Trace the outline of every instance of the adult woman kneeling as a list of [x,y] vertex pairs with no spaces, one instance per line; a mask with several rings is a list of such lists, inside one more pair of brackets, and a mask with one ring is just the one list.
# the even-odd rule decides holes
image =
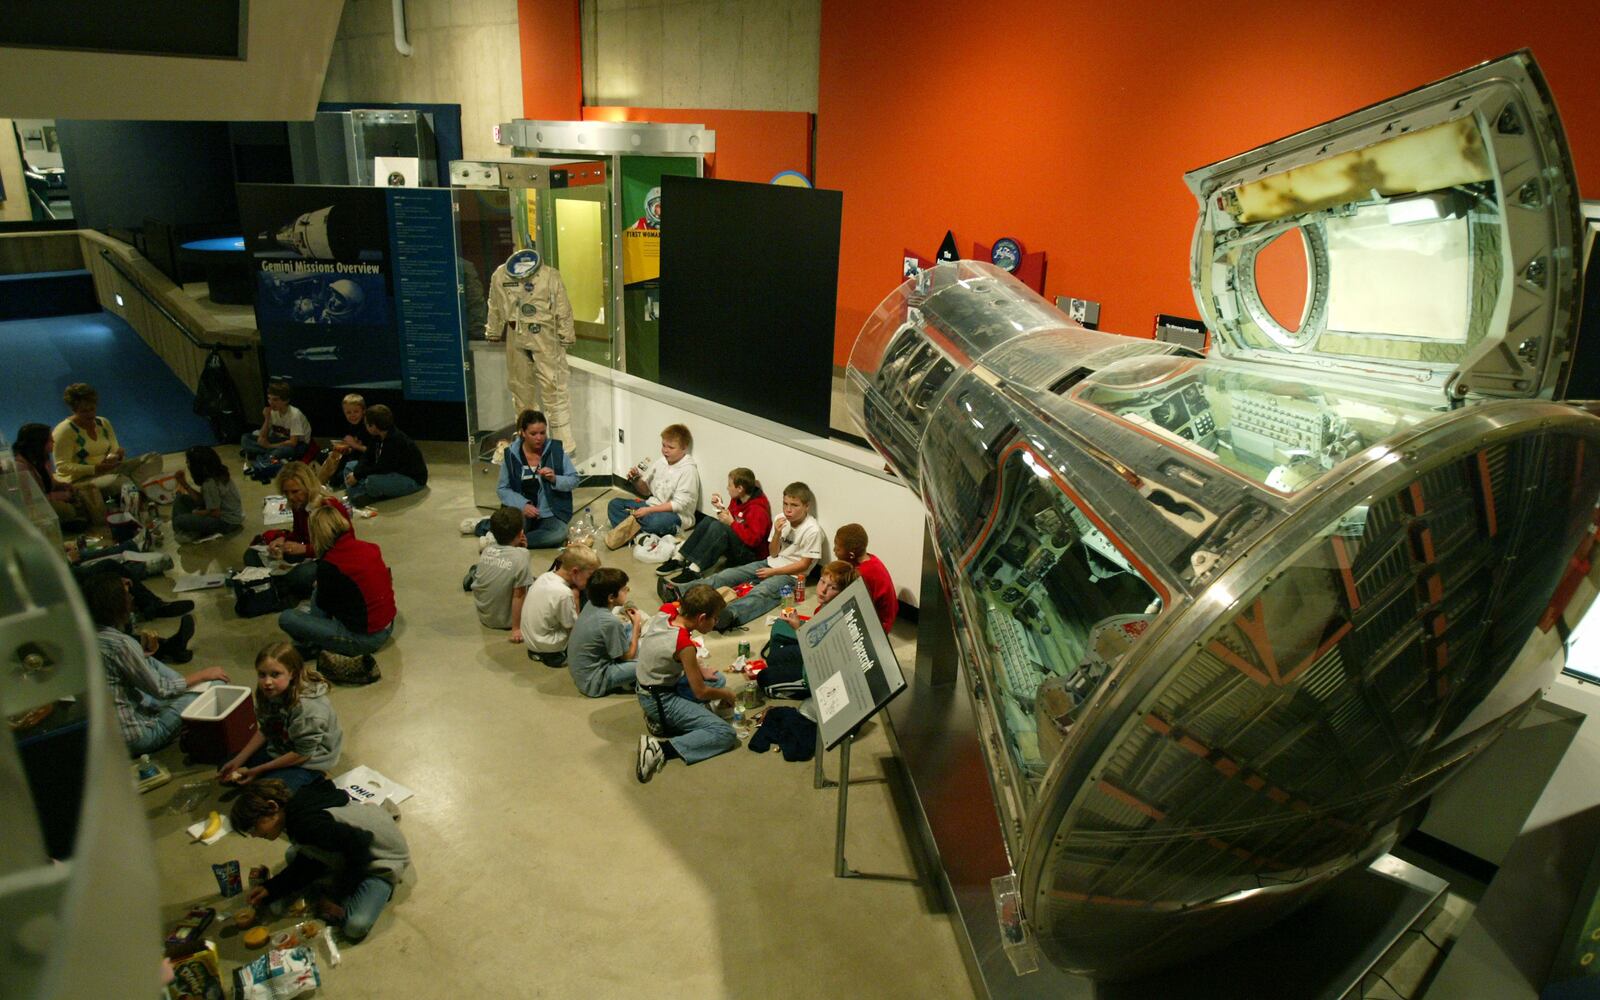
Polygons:
[[325,504],[312,511],[309,522],[311,544],[317,558],[316,587],[308,610],[288,609],[279,614],[279,626],[305,651],[316,651],[319,671],[334,683],[371,683],[381,676],[372,654],[388,642],[396,615],[391,569],[384,562],[378,545],[360,540],[351,533],[350,522],[337,508]]
[[[268,556],[291,564],[290,569],[278,578],[278,589],[287,601],[298,602],[311,593],[317,580],[317,568],[309,528],[309,516],[317,507],[325,505],[333,508],[348,522],[349,514],[347,506],[327,491],[319,481],[316,471],[303,462],[285,462],[276,479],[276,486],[288,502],[292,520],[287,534],[276,537],[267,545]],[[268,563],[253,546],[244,553],[245,565],[262,566]]]

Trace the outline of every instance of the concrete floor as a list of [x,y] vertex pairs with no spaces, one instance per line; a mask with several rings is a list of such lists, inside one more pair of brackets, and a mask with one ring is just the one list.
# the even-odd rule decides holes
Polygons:
[[[476,539],[457,532],[461,518],[475,515],[461,446],[426,443],[431,487],[419,496],[384,503],[375,519],[356,521],[357,534],[381,545],[394,573],[400,618],[393,644],[377,656],[384,678],[368,688],[337,688],[332,696],[346,737],[338,772],[363,763],[417,791],[401,810],[415,866],[366,943],[345,949],[342,966],[323,972],[328,997],[910,997],[972,995],[951,924],[926,888],[902,883],[839,880],[832,876],[835,793],[812,789],[812,767],[741,749],[689,769],[675,760],[646,787],[634,779],[634,749],[643,720],[631,695],[592,700],[576,694],[567,673],[531,661],[502,633],[480,628],[459,579],[477,554]],[[169,925],[196,904],[231,910],[236,900],[219,901],[209,864],[237,858],[245,865],[282,862],[283,845],[230,835],[211,847],[192,842],[182,828],[220,805],[217,785],[191,813],[171,815],[166,808],[178,789],[212,774],[169,749],[159,756],[175,779],[144,798],[160,871],[162,917]],[[280,635],[271,616],[238,620],[225,591],[198,594],[195,667],[221,663],[237,683],[252,684],[254,654]],[[853,868],[911,873],[913,861],[887,786],[865,783],[852,789],[848,855]],[[241,480],[248,522],[240,537],[174,550],[182,573],[237,566],[268,489]],[[627,554],[602,552],[603,562],[629,571],[639,606],[652,607],[655,576]],[[878,773],[889,746],[875,724],[856,745],[854,773]],[[711,640],[712,663],[728,663],[741,637],[760,647],[763,628]],[[231,929],[215,935],[228,969],[254,956]],[[913,667],[914,630],[901,624],[895,637],[903,668]],[[532,554],[541,571],[552,553]]]

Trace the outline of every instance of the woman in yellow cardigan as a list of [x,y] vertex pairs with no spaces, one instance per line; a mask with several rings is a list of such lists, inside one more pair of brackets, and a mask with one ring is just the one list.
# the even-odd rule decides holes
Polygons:
[[[160,454],[150,453],[129,459],[119,443],[111,423],[97,415],[98,394],[92,386],[80,382],[68,386],[62,397],[73,414],[55,427],[52,433],[56,480],[80,490],[101,493],[119,491],[124,482],[141,483],[161,472],[162,460]],[[91,499],[91,517],[96,508]]]

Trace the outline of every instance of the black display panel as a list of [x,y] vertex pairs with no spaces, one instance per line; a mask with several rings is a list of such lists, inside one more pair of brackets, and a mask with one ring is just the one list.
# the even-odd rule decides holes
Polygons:
[[667,175],[662,180],[662,236],[660,367],[661,383],[822,437],[828,436],[842,199],[842,192]]
[[0,46],[48,48],[129,54],[238,59],[244,54],[246,0],[162,0],[158,2],[106,3],[101,0],[12,0],[0,21]]

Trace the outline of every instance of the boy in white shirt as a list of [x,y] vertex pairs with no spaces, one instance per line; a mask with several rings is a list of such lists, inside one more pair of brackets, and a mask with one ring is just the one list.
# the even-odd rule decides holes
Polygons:
[[510,642],[523,643],[521,621],[526,595],[535,578],[525,546],[525,536],[521,510],[503,506],[489,518],[493,542],[485,547],[469,579],[480,623],[487,628],[511,630]]
[[291,405],[292,389],[287,383],[279,381],[269,384],[267,394],[268,406],[263,409],[263,423],[257,431],[246,432],[241,441],[240,455],[246,459],[264,455],[273,459],[287,461],[298,457],[306,448],[311,439],[310,422],[299,409]]
[[657,535],[674,535],[693,527],[700,496],[700,484],[697,465],[689,452],[693,445],[692,436],[685,425],[671,424],[661,431],[661,457],[653,460],[643,469],[630,470],[630,488],[645,499],[615,498],[608,504],[608,518],[612,527],[605,540],[608,548],[614,550],[629,542],[640,530]]
[[794,586],[797,579],[803,579],[822,555],[822,528],[810,513],[815,504],[814,494],[804,482],[794,482],[784,488],[782,502],[782,514],[775,519],[769,542],[769,555],[767,559],[725,569],[707,578],[676,585],[661,579],[659,589],[664,600],[673,601],[696,584],[706,584],[715,588],[730,587],[744,583],[755,583],[754,589],[725,607],[717,618],[716,630],[726,631],[757,619],[780,603],[782,588]]
[[574,545],[561,550],[551,570],[535,578],[524,602],[520,621],[523,640],[528,648],[528,656],[552,667],[561,667],[566,663],[568,638],[578,615],[580,596],[592,573],[599,565],[599,559],[590,546]]

